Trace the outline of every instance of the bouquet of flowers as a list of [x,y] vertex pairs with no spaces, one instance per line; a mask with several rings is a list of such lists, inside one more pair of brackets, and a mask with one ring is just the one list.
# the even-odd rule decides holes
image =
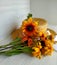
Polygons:
[[[25,19],[22,23],[21,27],[20,28],[22,32],[22,37],[19,36],[14,39],[13,41],[8,44],[0,46],[0,54],[6,55],[9,56],[18,54],[22,53],[26,53],[32,56],[36,56],[34,57],[40,58],[44,56],[51,55],[54,50],[53,47],[54,41],[54,37],[51,33],[49,36],[47,32],[43,32],[45,33],[39,31],[38,26],[39,25],[37,21],[33,21],[32,15],[31,14],[26,18],[28,19]],[[19,32],[20,32],[20,31],[19,30]]]

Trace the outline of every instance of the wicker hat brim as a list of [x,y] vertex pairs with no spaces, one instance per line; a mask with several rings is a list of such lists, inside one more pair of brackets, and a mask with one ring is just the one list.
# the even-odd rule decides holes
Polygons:
[[[55,37],[56,35],[57,37],[57,33],[53,30],[49,28],[46,29]],[[54,43],[57,43],[57,41],[54,41]]]

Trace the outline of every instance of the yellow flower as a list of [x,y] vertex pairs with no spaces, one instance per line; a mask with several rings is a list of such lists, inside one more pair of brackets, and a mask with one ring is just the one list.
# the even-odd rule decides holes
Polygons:
[[37,35],[38,29],[38,22],[35,21],[35,23],[31,17],[27,20],[23,21],[21,28],[22,28],[23,33],[27,35],[28,36]]
[[36,57],[41,58],[41,53],[39,45],[38,47],[32,47],[33,50],[32,55]]
[[[51,55],[54,49],[53,48],[53,43],[49,40],[45,40],[45,45],[42,51],[42,54],[45,55]],[[43,52],[44,52],[44,53],[43,54]]]
[[39,52],[41,50],[39,48],[35,47],[31,48],[36,52]]
[[53,47],[53,42],[52,42],[49,40],[45,40],[45,45],[48,46],[52,45]]
[[35,44],[37,47],[37,48],[41,49],[42,47],[41,43],[39,42]]
[[51,55],[54,49],[53,49],[52,45],[48,45],[50,46],[44,48],[45,50],[45,55]]
[[40,32],[39,31],[38,36],[42,36],[42,32]]

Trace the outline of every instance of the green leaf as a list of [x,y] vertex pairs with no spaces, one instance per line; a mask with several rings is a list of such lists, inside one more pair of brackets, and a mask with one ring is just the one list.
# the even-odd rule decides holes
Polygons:
[[32,48],[31,48],[27,46],[23,47],[22,51],[25,53],[32,53]]
[[32,15],[30,12],[27,17],[27,19],[33,16]]

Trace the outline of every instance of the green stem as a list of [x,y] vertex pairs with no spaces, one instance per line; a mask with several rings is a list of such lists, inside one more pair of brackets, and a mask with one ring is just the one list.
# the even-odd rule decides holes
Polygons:
[[0,46],[0,48],[6,48],[6,47],[11,45],[12,44],[8,44]]
[[32,51],[33,50],[29,47],[25,46],[23,47],[19,46],[18,48],[11,49],[7,51],[1,51],[0,54],[3,54],[9,56],[18,54],[23,53],[29,53],[29,55]]
[[21,43],[20,39],[18,37],[17,39],[13,41],[8,44],[0,46],[0,50],[2,48],[6,49],[5,48],[16,45]]
[[22,50],[12,49],[11,50],[5,51],[0,52],[0,54],[3,54],[9,56],[18,54],[22,53]]
[[[21,53],[28,53],[32,52],[32,49],[30,47],[22,45],[21,42],[21,40],[19,38],[15,40],[8,44],[0,46],[0,54],[4,54],[9,56],[14,55]],[[10,50],[7,50],[8,49]]]

